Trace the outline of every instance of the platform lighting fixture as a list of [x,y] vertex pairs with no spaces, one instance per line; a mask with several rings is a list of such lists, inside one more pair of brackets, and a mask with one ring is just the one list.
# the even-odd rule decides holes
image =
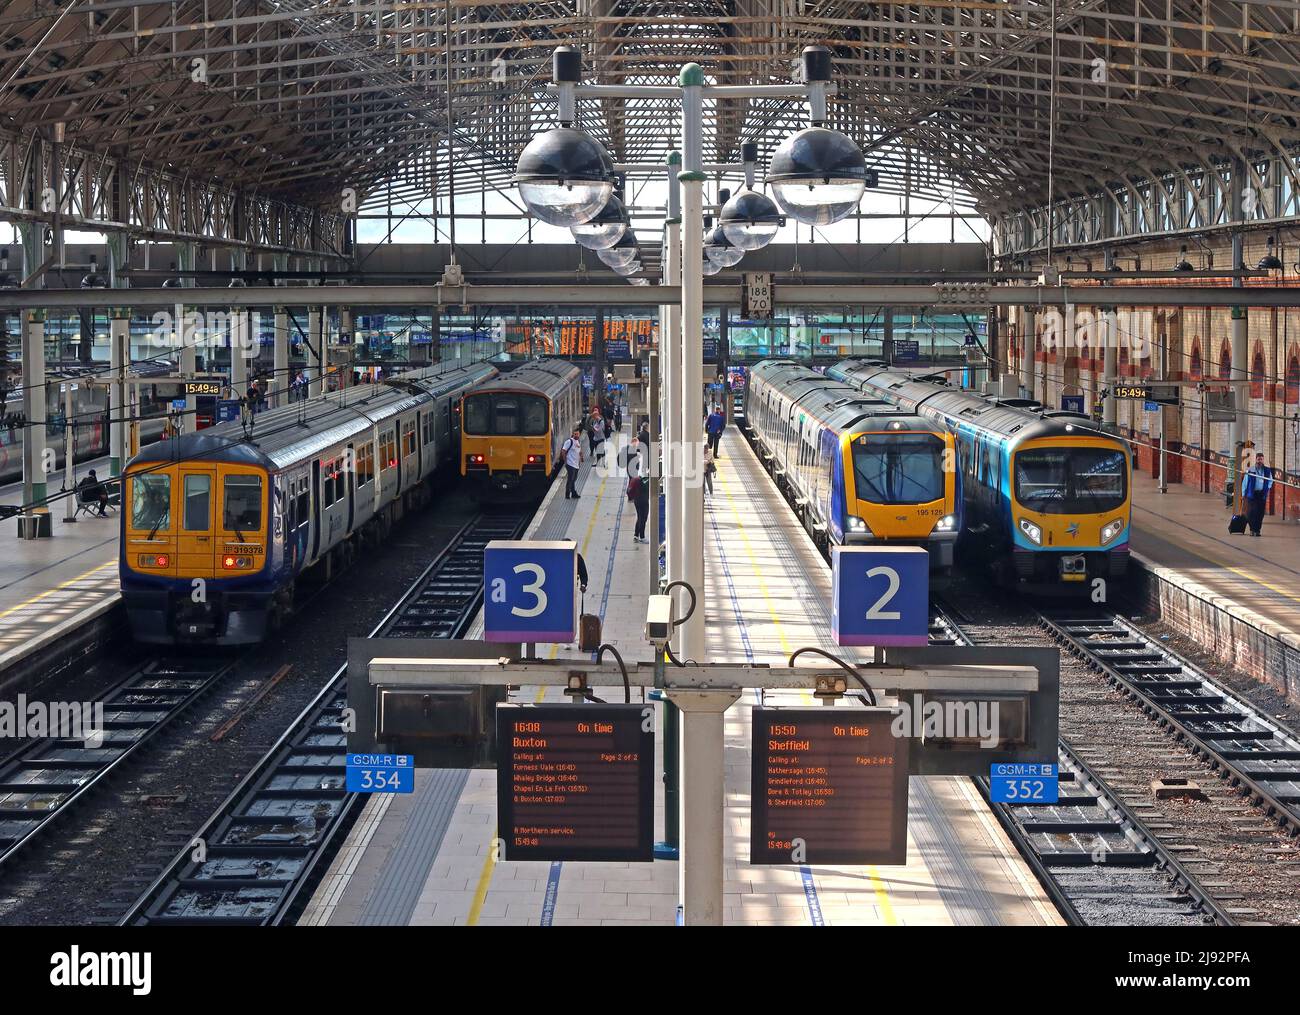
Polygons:
[[80,284],[80,288],[84,289],[105,288],[105,282],[98,273],[97,259],[96,255],[90,254],[90,262],[89,273],[82,278]]
[[723,268],[736,266],[743,259],[744,251],[734,246],[727,237],[722,227],[717,227],[706,233],[704,241],[704,251],[707,259]]
[[1174,270],[1178,271],[1187,272],[1193,271],[1194,267],[1187,256],[1188,252],[1188,246],[1184,245],[1180,247],[1178,262],[1174,266]]
[[638,259],[639,255],[639,247],[634,233],[628,228],[613,246],[595,251],[598,258],[606,265],[612,268],[630,263]]
[[[182,286],[182,281],[179,277],[172,275],[162,281],[161,286],[164,288],[178,288]],[[169,266],[170,271],[175,272],[177,267],[175,262],[171,262]]]
[[573,47],[561,46],[553,52],[553,80],[560,89],[560,127],[534,137],[521,153],[513,181],[531,214],[549,224],[569,228],[586,223],[600,213],[613,194],[615,179],[613,162],[603,145],[573,125],[576,119],[576,106],[573,88],[581,79],[581,53]]
[[611,270],[623,277],[627,277],[633,275],[642,270],[643,267],[638,259],[634,258],[624,263],[610,265]]
[[804,81],[808,84],[812,126],[785,139],[772,156],[766,176],[776,202],[791,217],[808,225],[826,225],[844,218],[857,207],[873,174],[867,169],[863,153],[849,137],[824,126],[827,116],[826,96],[832,70],[831,51],[825,47],[806,47],[802,53]]
[[712,276],[717,274],[722,270],[723,265],[706,255],[702,262],[702,271],[705,276]]
[[630,227],[630,217],[624,204],[617,194],[612,194],[604,207],[590,220],[571,227],[571,231],[576,241],[585,248],[599,251],[611,247],[619,241]]
[[1281,271],[1284,267],[1283,262],[1275,255],[1275,237],[1271,236],[1267,239],[1267,254],[1257,263],[1257,270],[1266,271]]

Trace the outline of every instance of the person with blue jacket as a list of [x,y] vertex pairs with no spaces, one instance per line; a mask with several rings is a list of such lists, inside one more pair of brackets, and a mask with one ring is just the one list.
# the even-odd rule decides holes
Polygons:
[[1246,508],[1247,522],[1252,536],[1259,537],[1268,500],[1273,484],[1273,471],[1265,463],[1265,455],[1261,452],[1256,455],[1255,464],[1244,474],[1241,489]]
[[708,445],[715,459],[721,457],[719,447],[721,437],[726,425],[726,420],[719,405],[714,404],[712,411],[706,419],[705,427]]

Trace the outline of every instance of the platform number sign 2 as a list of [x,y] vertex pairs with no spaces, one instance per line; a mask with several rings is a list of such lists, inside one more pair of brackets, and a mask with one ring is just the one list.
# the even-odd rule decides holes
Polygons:
[[569,643],[576,638],[577,612],[576,582],[577,570],[576,545],[571,541],[532,541],[492,540],[484,549],[484,641],[493,642]]
[[832,632],[837,644],[845,646],[913,646],[927,644],[929,626],[928,603],[929,555],[922,547],[835,547],[833,553],[833,587]]

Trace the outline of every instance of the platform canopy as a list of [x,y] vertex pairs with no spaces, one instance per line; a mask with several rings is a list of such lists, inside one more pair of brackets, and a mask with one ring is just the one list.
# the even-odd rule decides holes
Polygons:
[[[60,140],[76,213],[85,221],[130,221],[198,236],[229,229],[225,220],[266,214],[245,206],[248,195],[332,215],[347,201],[388,208],[448,191],[446,127],[451,119],[457,193],[503,189],[527,140],[556,121],[555,99],[543,93],[556,44],[580,46],[590,80],[608,83],[671,83],[682,64],[695,60],[716,83],[785,82],[806,44],[832,48],[838,93],[831,100],[830,121],[856,139],[880,174],[880,191],[976,207],[992,220],[1048,198],[1049,161],[1056,199],[1106,192],[1117,203],[1146,201],[1137,181],[1188,179],[1215,205],[1226,204],[1223,165],[1281,166],[1259,177],[1260,193],[1297,190],[1293,148],[1300,139],[1300,13],[1295,3],[1113,0],[920,0],[902,3],[838,0],[583,0],[499,4],[485,0],[140,0],[12,0],[0,15],[0,216],[13,222],[40,212],[30,184],[33,152]],[[669,99],[583,103],[579,120],[621,162],[660,162],[677,142],[678,112]],[[806,123],[803,107],[788,99],[729,99],[710,104],[704,131],[707,161],[733,160],[743,139],[756,139],[764,162],[782,138]],[[216,199],[184,196],[195,179]],[[133,206],[125,209],[111,188],[124,183]]]

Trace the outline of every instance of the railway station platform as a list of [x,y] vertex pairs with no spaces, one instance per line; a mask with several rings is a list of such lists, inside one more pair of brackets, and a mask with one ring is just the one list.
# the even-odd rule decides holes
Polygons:
[[[17,519],[0,520],[0,631],[0,691],[5,690],[23,669],[24,661],[73,633],[84,637],[90,624],[106,616],[119,601],[118,556],[121,523],[116,509],[105,518],[82,513],[74,524],[65,523],[65,502],[59,500],[50,505],[52,537],[28,540],[17,538]],[[0,504],[21,504],[22,485],[0,487]],[[78,479],[99,462],[77,466]]]
[[1266,515],[1260,538],[1227,532],[1232,510],[1222,495],[1206,494],[1183,484],[1171,484],[1163,495],[1155,479],[1135,472],[1133,479],[1132,549],[1146,580],[1142,595],[1170,624],[1217,657],[1260,680],[1270,682],[1290,698],[1300,698],[1300,523]]
[[[675,860],[646,863],[511,862],[494,860],[491,843],[496,833],[495,771],[417,770],[414,794],[371,798],[299,922],[320,925],[476,925],[673,924],[677,917],[679,868]],[[751,717],[760,692],[750,690],[727,712],[724,922],[731,924],[1048,925],[1060,923],[1057,912],[967,778],[911,778],[908,862],[902,867],[752,866],[748,863]],[[723,442],[714,495],[706,502],[706,554],[710,580],[706,608],[706,640],[711,659],[784,663],[795,647],[830,643],[830,571],[734,429]],[[631,541],[635,513],[624,495],[623,479],[583,468],[580,501],[566,501],[556,483],[525,538],[575,540],[590,572],[586,611],[603,615],[605,637],[630,661],[653,658],[642,634],[651,547]],[[515,701],[565,701],[558,688],[522,688]],[[767,704],[811,705],[811,694],[767,692]],[[576,648],[540,649],[540,654],[577,655]],[[608,700],[621,700],[621,688],[595,691]],[[656,831],[662,839],[662,798],[656,801]]]

